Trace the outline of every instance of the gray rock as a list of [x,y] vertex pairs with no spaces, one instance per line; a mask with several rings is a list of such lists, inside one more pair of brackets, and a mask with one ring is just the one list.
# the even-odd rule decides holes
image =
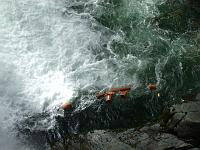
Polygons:
[[[155,124],[151,126],[145,126],[139,129],[130,129],[123,131],[100,130],[96,130],[92,132],[90,132],[85,135],[79,135],[75,137],[65,139],[65,144],[57,143],[52,147],[52,150],[62,149],[77,150],[137,150],[200,150],[199,148],[195,148],[192,144],[199,146],[200,140],[199,136],[200,134],[200,101],[189,101],[191,102],[180,104],[175,105],[170,109],[169,116],[170,116],[166,125],[167,129],[171,129],[169,130],[174,132],[170,133],[164,133],[162,128],[159,124]],[[176,132],[176,135],[171,134]],[[189,143],[185,141],[191,142]]]
[[192,148],[193,148],[193,146],[179,139],[175,136],[167,133],[162,133],[162,132],[158,130],[158,125],[156,125],[149,127],[147,126],[139,130],[131,129],[121,132],[115,131],[95,130],[94,132],[90,132],[83,136],[79,136],[75,138],[67,139],[68,143],[65,143],[65,148],[59,143],[52,148],[52,150],[62,149],[77,150],[155,150],[176,149],[184,149],[188,150]]
[[176,131],[179,137],[188,138],[194,138],[200,142],[200,137],[199,139],[200,131],[200,112],[188,112],[186,115],[180,122],[177,126],[178,127],[174,128],[174,131]]
[[87,135],[87,139],[88,139],[91,146],[91,149],[98,150],[107,150],[105,149],[114,150],[131,150],[135,149],[133,148],[129,145],[120,141],[120,140],[114,137],[115,133],[110,132],[106,132],[102,130],[97,130],[92,133],[88,133]]
[[196,96],[195,100],[196,100],[200,101],[200,94],[199,92]]
[[127,134],[125,132],[118,134],[118,137],[121,141],[130,145],[138,150],[162,150],[171,148],[175,149],[188,148],[188,149],[193,147],[189,144],[179,139],[175,136],[167,133],[163,133],[153,126],[149,127],[145,127],[139,130],[140,131],[135,131],[131,133]]
[[170,112],[171,114],[175,114],[169,120],[167,124],[167,127],[175,132],[178,136],[179,137],[186,139],[189,139],[195,143],[200,143],[200,136],[199,138],[200,132],[200,101],[189,101],[191,102],[175,105],[172,108],[171,106]]
[[185,116],[186,114],[181,112],[179,113],[175,113],[172,118],[170,118],[167,124],[168,128],[172,129],[173,130],[180,122]]
[[146,126],[140,129],[141,130],[130,129],[122,132],[112,131],[96,130],[93,132],[88,133],[85,137],[85,140],[87,140],[89,144],[87,145],[88,149],[95,150],[103,150],[107,149],[116,150],[135,150],[133,149],[140,150],[151,150],[178,149],[189,149],[193,148],[193,146],[179,139],[175,136],[171,134],[161,132],[159,124],[156,124],[152,126]]
[[[143,150],[153,150],[176,149],[197,150],[200,148],[195,148],[190,144],[178,138],[180,137],[186,140],[190,140],[190,142],[198,144],[200,141],[199,134],[200,136],[200,101],[189,101],[191,102],[180,104],[174,105],[170,110],[171,117],[168,121],[167,125],[168,129],[173,130],[178,136],[178,137],[169,133],[163,133],[159,124],[155,124],[152,126],[145,126],[139,130],[132,129],[122,132],[97,131],[90,133],[88,137],[98,146],[94,148],[106,149],[108,148],[117,149],[121,149],[128,146],[132,146],[132,149]],[[103,142],[103,144],[99,143]]]
[[200,110],[200,101],[189,101],[191,102],[181,104],[173,105],[175,106],[171,107],[170,112],[173,113],[182,113],[187,112],[185,113],[190,112],[199,112]]

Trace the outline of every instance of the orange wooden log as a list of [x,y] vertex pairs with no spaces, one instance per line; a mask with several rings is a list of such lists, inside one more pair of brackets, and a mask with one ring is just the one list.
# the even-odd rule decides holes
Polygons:
[[105,98],[106,102],[112,103],[110,102],[112,102],[113,94],[114,96],[115,92],[107,92],[105,96]]
[[65,102],[62,104],[62,108],[65,110],[68,110],[72,109],[72,104],[67,102]]
[[108,95],[110,94],[106,95],[105,100],[107,101],[105,102],[111,103],[112,101],[112,99],[113,95]]
[[112,92],[125,91],[132,89],[129,87],[123,87],[121,88],[111,88],[110,91]]
[[132,88],[128,87],[123,87],[125,88],[120,88],[119,91],[128,91]]
[[148,88],[150,91],[155,91],[157,88],[155,84],[150,84],[149,83]]
[[128,95],[128,90],[124,90],[126,91],[120,91],[120,96],[125,97]]
[[113,92],[118,92],[119,90],[119,88],[111,88],[110,91]]
[[105,95],[105,93],[97,93],[96,95],[97,99],[103,98]]

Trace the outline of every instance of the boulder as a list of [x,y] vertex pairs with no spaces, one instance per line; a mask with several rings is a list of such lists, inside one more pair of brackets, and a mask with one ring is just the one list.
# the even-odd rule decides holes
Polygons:
[[179,139],[175,136],[171,134],[162,132],[160,127],[159,124],[154,124],[156,125],[150,126],[151,127],[146,126],[139,130],[137,130],[130,132],[123,132],[118,134],[118,138],[125,143],[129,144],[130,145],[138,150],[154,150],[175,149],[189,149],[193,148],[193,146]]
[[[146,126],[138,130],[134,129],[130,129],[123,131],[101,130],[96,130],[92,132],[89,132],[85,135],[79,135],[75,138],[70,138],[65,141],[69,141],[68,142],[64,144],[65,149],[76,150],[107,150],[105,149],[114,150],[181,150],[200,150],[199,148],[196,148],[190,144],[180,139],[179,139],[174,135],[167,133],[162,132],[160,127],[159,124],[156,124],[152,126]],[[57,148],[54,144],[54,149],[62,147],[60,143],[57,144]]]
[[178,137],[186,139],[192,141],[197,144],[200,143],[200,136],[199,138],[200,132],[200,101],[191,101],[189,102],[175,105],[170,109],[170,113],[174,115],[168,120],[167,127],[171,130],[173,130]]

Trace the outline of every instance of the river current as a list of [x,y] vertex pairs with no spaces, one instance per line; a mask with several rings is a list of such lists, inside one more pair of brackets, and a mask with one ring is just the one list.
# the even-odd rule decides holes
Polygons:
[[153,94],[145,87],[150,83],[156,83],[157,89],[163,97],[161,106],[153,105],[145,105],[151,107],[151,116],[156,115],[157,110],[181,100],[181,93],[188,93],[199,88],[200,63],[199,62],[200,57],[199,47],[200,35],[198,29],[194,29],[186,23],[193,21],[195,17],[187,14],[188,20],[181,16],[171,21],[178,22],[182,22],[182,24],[167,24],[168,20],[173,14],[169,14],[156,20],[155,18],[167,10],[167,6],[164,5],[165,1],[151,0],[0,0],[0,104],[0,150],[10,150],[37,149],[36,147],[24,144],[23,137],[18,138],[18,131],[15,125],[29,116],[44,112],[51,115],[34,125],[30,130],[38,129],[45,130],[54,128],[56,115],[64,115],[56,111],[56,107],[63,101],[72,101],[79,96],[79,105],[73,111],[81,111],[93,104],[96,100],[95,93],[113,87],[118,87],[126,85],[132,85],[131,95],[132,99]]

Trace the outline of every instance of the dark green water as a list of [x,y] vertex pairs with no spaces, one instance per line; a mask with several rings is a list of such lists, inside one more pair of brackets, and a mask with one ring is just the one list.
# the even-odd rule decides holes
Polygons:
[[[46,0],[42,1],[24,0],[15,1],[3,0],[0,6],[0,28],[0,65],[0,100],[2,104],[0,112],[10,112],[0,117],[2,124],[0,131],[3,135],[0,149],[22,149],[26,147],[30,149],[43,149],[47,147],[43,143],[48,139],[50,143],[62,139],[65,135],[82,133],[96,129],[121,129],[140,126],[158,116],[163,109],[183,100],[191,100],[200,89],[200,3],[193,0],[174,1],[160,0],[68,0],[64,1]],[[131,84],[132,88],[126,100],[115,95],[112,104],[107,104],[104,100],[100,101],[96,99],[95,94],[100,91],[106,90],[112,87],[118,87]],[[72,101],[73,109],[63,114],[57,111],[57,107],[63,100]],[[157,85],[157,90],[151,93],[147,88],[148,83],[153,83]],[[30,145],[23,147],[27,140]],[[161,96],[157,96],[158,91]],[[20,137],[16,139],[16,134]]]
[[[112,35],[108,43],[103,43],[102,46],[106,48],[100,50],[97,48],[92,49],[97,56],[96,60],[108,59],[108,69],[112,69],[115,73],[113,79],[117,78],[117,82],[112,82],[113,87],[114,85],[133,84],[136,88],[135,92],[132,93],[138,96],[144,95],[146,86],[150,83],[156,83],[161,94],[165,96],[170,105],[180,100],[182,96],[199,90],[199,56],[199,6],[198,2],[188,1],[182,2],[170,1],[157,1],[153,0],[149,1],[143,0],[138,1],[136,0],[105,0],[97,3],[97,5],[93,5],[89,2],[76,1],[74,6],[69,7],[79,14],[88,13],[104,28],[108,28]],[[92,25],[92,29],[101,31],[101,28],[96,28]],[[107,54],[105,49],[109,50],[109,53]],[[103,36],[108,33],[102,33]],[[99,51],[103,51],[103,53],[99,53]]]
[[[95,23],[90,26],[92,30],[101,32],[101,39],[100,47],[90,47],[95,57],[96,61],[106,60],[107,64],[104,71],[111,73],[106,77],[110,81],[110,85],[106,86],[100,82],[95,82],[95,89],[89,86],[87,90],[80,90],[80,94],[73,103],[77,109],[70,113],[79,124],[79,131],[110,128],[126,128],[140,125],[154,118],[162,112],[166,108],[176,103],[180,103],[183,100],[191,100],[195,94],[199,91],[200,86],[199,82],[200,74],[200,59],[199,50],[200,42],[198,21],[200,16],[198,4],[191,1],[185,2],[153,1],[141,0],[107,0],[99,1],[94,4],[89,1],[85,2],[81,1],[70,2],[71,5],[66,9],[70,10],[65,14],[76,13],[80,15],[89,14]],[[91,105],[83,105],[87,99],[95,99],[94,94],[100,90],[114,86],[122,86],[124,85],[133,85],[131,92],[125,101],[119,97],[114,97],[113,104],[100,104],[95,102]],[[150,92],[147,88],[148,83],[154,83],[158,86],[156,92]],[[79,115],[86,119],[76,119]],[[157,92],[161,93],[161,97],[157,97]],[[101,75],[98,80],[102,79]],[[83,122],[88,122],[87,125]]]
[[[90,3],[80,3],[76,1],[76,5],[68,7],[78,14],[89,13],[99,26],[91,26],[91,29],[102,31],[102,38],[109,36],[109,42],[102,40],[101,50],[98,46],[90,48],[96,56],[96,61],[107,60],[108,65],[106,69],[110,69],[115,72],[114,76],[108,76],[113,79],[112,86],[117,86],[130,84],[134,86],[126,100],[116,96],[111,104],[96,102],[79,111],[75,110],[71,112],[67,112],[64,118],[58,118],[58,122],[62,122],[60,125],[61,130],[66,134],[76,131],[83,132],[95,129],[119,129],[133,127],[137,127],[153,119],[165,109],[173,104],[182,102],[180,100],[191,100],[195,94],[199,91],[200,86],[199,77],[200,77],[199,62],[200,58],[199,51],[200,42],[199,33],[199,27],[193,22],[197,22],[199,18],[199,8],[192,3],[182,3],[176,2],[172,3],[155,1],[146,1],[127,0],[115,1],[110,0],[97,3],[99,5],[93,5]],[[77,108],[83,108],[80,99],[85,102],[89,99],[95,98],[87,95],[94,95],[96,91],[101,90],[101,86],[97,82],[95,90],[90,92],[86,90],[80,90],[80,96],[75,99],[74,104]],[[148,83],[153,83],[157,84],[157,91],[151,93],[147,88]],[[68,130],[69,126],[73,127],[75,122],[76,126],[73,131]],[[101,28],[109,30],[103,33]],[[157,97],[157,92],[161,94],[161,97]]]

